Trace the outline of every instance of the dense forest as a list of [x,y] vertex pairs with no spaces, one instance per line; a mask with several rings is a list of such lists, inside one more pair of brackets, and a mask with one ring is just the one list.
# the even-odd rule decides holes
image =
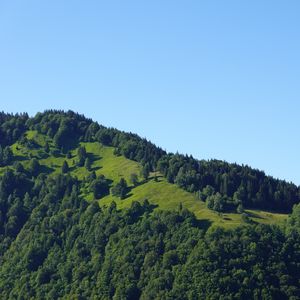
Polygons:
[[[185,155],[167,153],[147,140],[136,135],[105,127],[76,113],[50,110],[31,118],[26,114],[0,113],[0,299],[7,299],[300,299],[300,191],[296,185],[267,176],[261,171],[248,167],[216,160],[204,161]],[[168,182],[196,195],[198,201],[205,202],[208,208],[217,212],[232,211],[243,213],[245,208],[258,208],[292,213],[283,226],[257,224],[251,221],[232,230],[211,226],[180,205],[172,211],[156,210],[147,199],[132,202],[130,209],[117,209],[115,201],[109,207],[100,207],[98,200],[108,194],[124,199],[128,192],[128,184],[124,178],[112,186],[111,180],[93,171],[92,162],[84,147],[79,146],[79,142],[96,142],[113,147],[115,157],[123,156],[142,165],[142,176],[146,180],[150,174],[164,176]],[[77,149],[75,168],[64,161],[59,173],[50,173],[51,166],[43,166],[33,154],[26,160],[27,164],[13,152],[15,148],[36,149],[37,145],[25,133],[30,130],[34,130],[52,140],[54,145],[46,143],[41,151],[41,156],[50,157],[59,155],[73,160],[71,149]],[[89,172],[89,176],[81,180],[71,174],[69,169],[83,167]],[[93,192],[93,201],[86,200],[81,192],[87,186]],[[138,185],[138,176],[132,173],[131,179],[132,185]]]
[[115,155],[123,155],[129,159],[134,160],[142,164],[145,172],[157,171],[167,178],[170,183],[174,183],[186,190],[198,194],[200,200],[206,201],[209,196],[212,201],[218,202],[219,206],[231,209],[241,204],[245,207],[266,209],[274,211],[290,212],[294,204],[300,203],[300,189],[296,185],[267,176],[264,172],[248,167],[216,160],[198,160],[190,156],[178,154],[167,153],[147,140],[142,138],[135,134],[123,132],[113,128],[107,128],[72,111],[65,112],[61,111],[50,110],[38,114],[30,119],[27,114],[16,115],[0,114],[0,139],[2,148],[0,148],[0,163],[4,164],[7,159],[5,148],[19,139],[26,144],[26,139],[23,135],[26,130],[35,130],[52,138],[60,152],[65,153],[80,141],[97,141],[105,145],[115,147]]

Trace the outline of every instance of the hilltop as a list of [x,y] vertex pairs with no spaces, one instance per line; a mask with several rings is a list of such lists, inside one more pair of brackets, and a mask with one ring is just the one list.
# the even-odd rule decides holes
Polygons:
[[263,172],[249,167],[216,160],[207,161],[180,154],[167,153],[149,141],[136,135],[105,127],[77,113],[49,110],[30,118],[27,114],[0,114],[0,287],[0,295],[4,299],[220,299],[254,298],[259,299],[295,299],[300,295],[299,282],[299,244],[299,215],[300,189],[296,185],[267,176]]
[[[98,200],[101,206],[109,206],[112,201],[116,202],[118,208],[130,207],[132,201],[142,201],[146,199],[158,209],[165,209],[176,210],[180,205],[188,209],[200,219],[227,227],[235,226],[245,222],[252,221],[271,224],[284,222],[293,205],[299,202],[300,196],[299,187],[287,182],[274,179],[265,175],[262,171],[252,169],[247,166],[242,166],[215,160],[210,161],[198,160],[191,157],[177,154],[167,153],[160,148],[134,134],[122,132],[112,128],[107,128],[93,121],[73,112],[53,111],[49,110],[30,119],[26,114],[16,115],[8,115],[3,113],[0,119],[3,123],[1,127],[2,149],[0,153],[4,153],[4,148],[8,147],[13,153],[8,164],[2,163],[0,174],[4,173],[7,167],[14,169],[17,161],[27,170],[33,162],[38,162],[40,167],[38,173],[43,173],[49,176],[60,173],[63,164],[67,163],[69,168],[68,173],[83,182],[82,195],[87,201]],[[91,191],[90,185],[92,181],[86,182],[90,175],[98,177],[102,174],[109,182],[109,189],[117,184],[122,177],[127,181],[128,189],[125,200],[110,193],[102,195],[96,199]],[[81,147],[86,153],[84,159],[88,158],[90,166],[86,168],[83,162],[78,165],[78,151]],[[131,175],[136,176],[136,184],[131,183]]]

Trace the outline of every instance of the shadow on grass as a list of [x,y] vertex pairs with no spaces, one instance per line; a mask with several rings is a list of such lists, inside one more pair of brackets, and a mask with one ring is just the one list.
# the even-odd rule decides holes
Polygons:
[[155,176],[151,176],[153,177],[148,177],[150,178],[146,179],[140,181],[134,186],[132,187],[137,187],[142,185],[151,181],[156,182],[162,182],[163,180],[163,176],[157,176],[155,181]]
[[252,212],[246,211],[247,216],[252,218],[263,219],[265,219],[259,215]]
[[98,169],[99,170],[103,168],[99,166],[95,167],[93,167],[89,170],[91,171],[95,171],[95,173]]
[[98,160],[100,160],[103,158],[101,156],[93,153],[87,153],[87,155],[93,163],[94,161]]
[[120,200],[125,200],[129,198],[134,194],[130,192],[127,192],[125,196],[126,197],[124,197]]

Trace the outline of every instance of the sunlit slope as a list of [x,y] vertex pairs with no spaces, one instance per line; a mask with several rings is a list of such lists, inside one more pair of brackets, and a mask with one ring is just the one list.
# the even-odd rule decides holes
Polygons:
[[[80,145],[85,147],[92,162],[92,171],[95,171],[97,175],[103,174],[106,178],[112,180],[112,185],[118,182],[121,178],[125,178],[129,185],[130,189],[126,198],[122,200],[116,197],[109,195],[99,200],[100,206],[109,206],[112,201],[116,202],[118,208],[122,209],[130,206],[133,201],[142,201],[146,198],[157,209],[170,210],[179,209],[180,204],[194,213],[198,219],[206,221],[215,225],[220,225],[228,228],[238,226],[244,222],[240,214],[232,213],[227,213],[219,214],[206,208],[206,204],[198,199],[194,194],[185,191],[173,184],[168,183],[163,177],[158,176],[157,182],[152,176],[146,181],[139,177],[140,184],[136,187],[130,186],[130,175],[133,173],[139,175],[142,167],[136,162],[129,160],[122,156],[115,156],[113,147],[107,147],[96,142],[94,143],[81,143]],[[43,167],[50,175],[61,172],[61,168],[64,161],[67,161],[69,166],[71,175],[76,177],[81,181],[91,173],[84,167],[79,167],[76,165],[77,157],[77,149],[71,150],[71,158],[67,159],[65,155],[55,153],[52,140],[34,131],[29,131],[27,134],[27,139],[32,141],[36,144],[36,148],[30,149],[24,147],[17,143],[12,146],[14,154],[20,162],[26,166],[29,164],[29,159],[35,157]],[[288,215],[261,211],[247,210],[250,217],[254,222],[269,224],[282,224]],[[82,195],[88,200],[93,200],[93,196],[87,185],[82,191]],[[50,146],[50,155],[46,155],[43,149],[47,141]]]

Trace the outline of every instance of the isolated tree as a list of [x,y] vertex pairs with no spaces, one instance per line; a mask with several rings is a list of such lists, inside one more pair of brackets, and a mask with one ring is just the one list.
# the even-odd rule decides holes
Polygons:
[[146,163],[143,168],[142,171],[142,175],[146,181],[149,177],[150,171],[150,167],[149,163]]
[[46,142],[44,147],[44,151],[47,153],[49,153],[50,149],[50,147],[48,142]]
[[29,164],[29,170],[33,176],[37,176],[39,172],[40,168],[40,166],[39,161],[35,158],[31,159],[31,160]]
[[91,169],[91,161],[89,157],[88,156],[85,160],[85,161],[84,165],[87,170],[90,171]]
[[62,167],[61,171],[62,169],[62,173],[65,173],[63,174],[68,173],[69,169],[69,166],[67,162],[65,161],[64,160]]
[[95,199],[99,199],[103,197],[109,193],[109,181],[102,175],[100,175],[100,176],[92,181],[90,189],[93,194]]
[[121,198],[119,199],[124,199],[126,197],[128,186],[127,188],[127,183],[125,179],[123,178],[121,178],[119,182],[119,183],[116,184],[111,190],[112,195]]
[[244,213],[244,209],[242,204],[239,204],[237,208],[237,213],[241,214]]
[[85,147],[80,146],[78,149],[77,153],[78,157],[78,166],[82,167],[83,165],[84,167],[85,160],[87,157],[87,155]]

